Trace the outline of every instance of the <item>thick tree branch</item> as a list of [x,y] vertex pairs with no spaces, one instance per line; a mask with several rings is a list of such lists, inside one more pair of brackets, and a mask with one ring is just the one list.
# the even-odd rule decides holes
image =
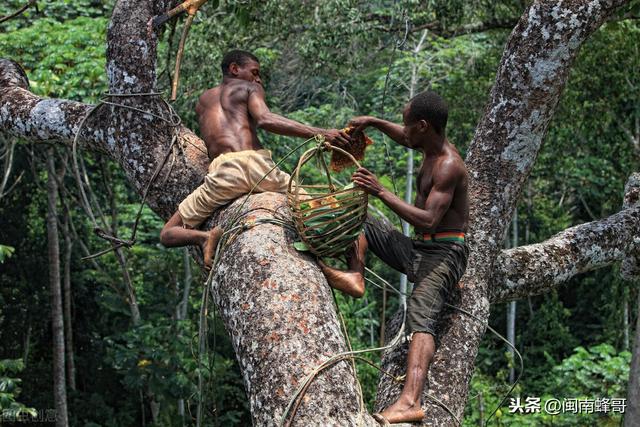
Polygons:
[[567,229],[544,242],[503,251],[496,260],[496,270],[492,279],[491,302],[496,303],[545,293],[562,284],[578,274],[607,266],[625,259],[625,252],[640,246],[640,205],[622,211],[605,219],[584,224]]
[[157,41],[155,33],[148,31],[148,22],[155,14],[158,7],[155,3],[167,3],[146,1],[121,0],[116,3],[107,33],[107,75],[109,82],[109,88],[112,93],[145,93],[154,92],[156,85],[156,61]]
[[628,271],[629,278],[636,274],[635,259],[631,254],[637,254],[640,249],[640,174],[636,173],[630,177],[625,188],[625,200],[622,211],[607,218],[579,225],[568,229],[543,242],[502,251],[496,262],[496,268],[491,281],[492,285],[490,292],[492,304],[544,293],[564,283],[576,275],[623,261],[623,272]]
[[[622,278],[629,281],[640,279],[640,233],[636,233],[634,240],[636,244],[628,249],[625,254],[625,257],[621,265],[621,274]],[[629,179],[625,187],[625,195],[622,207],[627,208],[640,205],[640,173],[634,173]]]
[[[62,142],[71,143],[80,123],[92,106],[74,101],[60,100],[42,98],[33,94],[29,90],[29,84],[26,74],[18,64],[10,60],[0,59],[0,130],[10,135],[24,138],[34,142]],[[98,132],[96,126],[88,126],[85,133],[87,137],[83,139],[92,149],[105,151],[104,133]]]
[[[174,130],[163,121],[146,114],[123,107],[104,105],[88,116],[80,130],[80,124],[94,106],[73,101],[42,98],[30,92],[27,76],[18,64],[10,60],[0,58],[0,131],[9,135],[20,137],[36,142],[72,143],[77,132],[81,131],[77,142],[80,147],[107,153],[121,164],[136,189],[141,193],[158,165],[165,158]],[[202,179],[208,160],[204,144],[192,131],[180,125],[175,131],[179,134],[179,142],[170,161],[166,163],[149,193],[148,202],[154,210],[167,219],[175,210],[177,203],[194,189]],[[163,102],[156,97],[117,98],[112,101],[169,118],[170,113]]]

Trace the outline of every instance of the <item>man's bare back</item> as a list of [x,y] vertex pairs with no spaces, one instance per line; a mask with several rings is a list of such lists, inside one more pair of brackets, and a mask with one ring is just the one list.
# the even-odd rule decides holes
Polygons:
[[201,135],[205,141],[211,160],[223,153],[262,149],[255,130],[259,127],[267,131],[281,135],[309,138],[319,134],[332,144],[344,145],[351,139],[345,132],[334,129],[325,129],[308,126],[271,112],[266,103],[266,97],[260,75],[260,64],[254,60],[249,60],[241,65],[235,63],[229,64],[229,74],[225,74],[222,84],[204,92],[197,104],[196,111],[198,115]]
[[256,123],[249,114],[248,101],[250,93],[256,90],[257,83],[252,83],[237,79],[228,79],[220,85],[204,92],[199,99],[195,110],[198,116],[201,137],[205,140],[210,160],[223,153],[247,150],[257,150],[262,148],[256,133]]

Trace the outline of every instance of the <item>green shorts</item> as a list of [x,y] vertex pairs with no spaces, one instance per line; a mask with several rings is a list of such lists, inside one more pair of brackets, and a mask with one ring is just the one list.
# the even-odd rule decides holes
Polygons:
[[424,332],[436,336],[436,328],[439,315],[447,298],[462,276],[466,268],[469,251],[468,246],[462,242],[425,242],[411,239],[395,229],[389,224],[369,216],[365,223],[364,229],[369,249],[374,253],[384,262],[394,269],[407,275],[409,281],[414,282],[414,289],[407,302],[407,313],[405,330],[407,337],[411,338],[412,334],[418,332]]

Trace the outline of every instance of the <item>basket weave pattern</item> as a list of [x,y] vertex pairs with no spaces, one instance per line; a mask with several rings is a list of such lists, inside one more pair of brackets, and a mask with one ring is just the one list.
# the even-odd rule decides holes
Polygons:
[[[319,257],[337,257],[343,254],[346,249],[359,236],[366,218],[368,202],[368,194],[360,188],[351,185],[338,190],[333,183],[324,156],[324,151],[333,150],[350,157],[356,166],[360,167],[358,161],[346,151],[325,142],[303,153],[290,179],[287,196],[294,223],[300,237],[312,253]],[[303,166],[313,158],[317,158],[326,174],[327,180],[326,184],[305,185],[300,183],[300,173]]]

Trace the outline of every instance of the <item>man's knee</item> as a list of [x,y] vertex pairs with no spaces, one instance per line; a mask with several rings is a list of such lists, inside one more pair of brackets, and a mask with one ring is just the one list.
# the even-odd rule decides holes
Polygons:
[[174,232],[176,227],[181,228],[183,227],[183,223],[182,218],[177,211],[165,224],[162,229],[160,233],[160,243],[167,247],[171,246],[172,241]]
[[170,240],[171,232],[169,224],[165,224],[165,225],[160,232],[160,243],[165,247],[169,246],[171,239]]
[[420,341],[435,341],[435,332],[431,331],[423,330],[425,331],[414,331],[410,333],[407,337],[407,341],[411,343],[415,340]]
[[406,336],[410,349],[415,349],[425,356],[429,361],[435,353],[436,347],[436,339],[435,334],[431,331],[414,331]]

